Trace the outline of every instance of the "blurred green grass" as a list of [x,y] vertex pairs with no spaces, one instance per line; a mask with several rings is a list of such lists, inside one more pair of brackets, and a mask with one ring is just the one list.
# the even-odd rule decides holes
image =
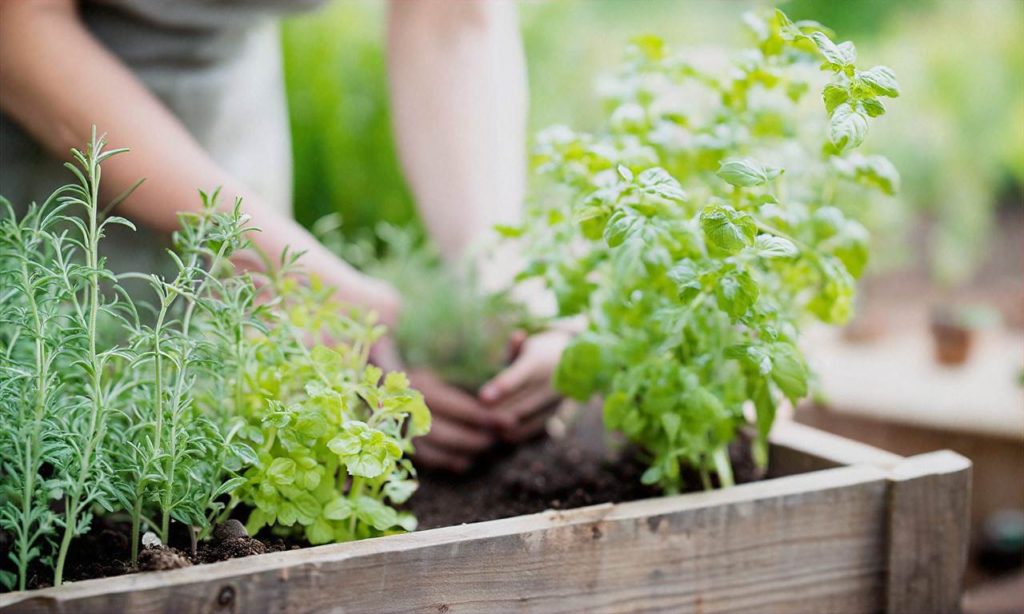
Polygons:
[[[855,3],[827,0],[793,0],[779,5],[794,18],[819,20],[834,29],[841,40],[854,39],[863,59],[888,63],[897,71],[904,93],[873,133],[869,148],[889,154],[904,176],[903,194],[891,205],[914,215],[881,215],[879,224],[907,224],[922,213],[932,219],[932,260],[936,278],[953,282],[965,277],[983,255],[997,204],[1024,181],[1024,2],[1009,0],[966,2],[959,0],[859,0]],[[391,134],[385,71],[385,3],[373,0],[336,1],[320,12],[287,20],[283,34],[295,163],[295,213],[307,227],[329,212],[342,215],[344,236],[361,236],[378,222],[418,224],[411,198],[400,171]],[[523,2],[520,13],[530,78],[530,131],[557,122],[584,129],[596,125],[603,109],[593,87],[597,75],[617,65],[627,40],[640,33],[658,34],[675,48],[716,46],[732,49],[746,41],[741,14],[766,2],[704,0],[684,3],[673,0],[560,0],[556,2]]]
[[337,213],[343,217],[346,232],[372,228],[379,221],[404,224],[414,218],[412,203],[397,162],[390,124],[385,71],[383,10],[380,2],[333,2],[325,10],[286,21],[283,30],[285,74],[292,134],[294,163],[294,208],[296,219],[308,227],[326,214]]

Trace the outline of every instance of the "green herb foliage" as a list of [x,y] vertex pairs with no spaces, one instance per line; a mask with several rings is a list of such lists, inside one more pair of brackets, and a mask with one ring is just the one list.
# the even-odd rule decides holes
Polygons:
[[[865,140],[870,120],[886,111],[881,99],[898,95],[899,89],[892,71],[882,66],[858,70],[852,42],[834,43],[825,27],[813,22],[791,22],[781,11],[746,16],[756,43],[725,70],[707,71],[670,53],[661,40],[648,36],[634,40],[625,68],[604,84],[610,107],[606,130],[599,134],[577,133],[565,127],[548,128],[537,138],[536,163],[552,185],[523,228],[505,230],[507,235],[522,236],[533,258],[520,278],[541,277],[554,290],[561,316],[586,314],[589,328],[569,345],[556,372],[556,387],[579,400],[603,394],[605,423],[648,451],[651,463],[642,480],[670,491],[681,489],[681,465],[697,467],[707,488],[715,475],[722,486],[734,482],[727,452],[750,407],[758,434],[754,452],[758,463],[766,463],[766,438],[782,398],[795,402],[808,392],[808,368],[796,344],[801,325],[809,316],[828,323],[843,323],[852,312],[854,280],[863,271],[868,255],[866,230],[836,207],[849,189],[867,186],[887,192],[894,190],[899,177],[885,158],[852,152]],[[812,86],[822,88],[818,110],[809,116],[805,111]]]
[[[121,294],[101,291],[101,284],[117,283],[104,264],[98,248],[107,227],[117,224],[132,226],[126,219],[102,215],[99,199],[100,164],[121,150],[103,151],[103,142],[94,138],[87,152],[73,152],[75,163],[66,165],[78,181],[54,193],[43,207],[32,207],[20,223],[14,221],[12,205],[5,202],[2,238],[5,286],[11,288],[0,305],[4,327],[2,371],[6,389],[21,393],[3,403],[5,430],[28,437],[4,450],[2,527],[18,536],[9,556],[17,566],[17,586],[24,586],[28,564],[42,553],[43,547],[58,539],[54,580],[59,585],[72,538],[89,530],[94,508],[113,510],[111,483],[113,472],[112,440],[118,436],[110,428],[125,395],[126,387],[109,379],[108,373],[129,358],[120,348],[106,346],[101,338],[105,323],[123,321],[133,313]],[[60,502],[62,511],[55,513],[43,508],[52,498]],[[44,480],[42,470],[45,465],[53,475]],[[5,584],[13,583],[14,577],[4,574]],[[65,215],[74,208],[81,216]]]
[[206,529],[224,506],[217,498],[239,484],[236,472],[255,453],[235,436],[243,421],[235,415],[242,409],[237,397],[219,398],[220,390],[232,390],[240,385],[238,364],[243,360],[248,332],[262,330],[254,304],[255,284],[248,274],[235,275],[228,259],[247,245],[245,221],[237,201],[233,209],[222,213],[216,209],[217,194],[200,193],[203,203],[202,213],[180,215],[181,229],[174,236],[176,275],[169,281],[157,275],[146,276],[156,297],[151,324],[137,321],[129,331],[127,346],[133,357],[126,370],[115,375],[121,381],[132,382],[133,399],[121,417],[121,428],[127,435],[125,445],[117,447],[117,496],[132,518],[132,560],[136,559],[144,513],[153,506],[160,511],[152,524],[164,543],[169,537],[170,519]]
[[[166,544],[172,520],[188,525],[203,538],[241,502],[254,506],[249,528],[301,526],[313,544],[413,528],[415,520],[385,503],[402,503],[416,487],[408,459],[411,438],[428,431],[431,416],[401,373],[383,374],[367,364],[370,345],[384,332],[371,318],[331,299],[333,290],[303,276],[293,255],[261,279],[235,270],[230,258],[250,247],[248,222],[237,201],[232,209],[217,206],[217,193],[201,195],[204,205],[197,214],[182,214],[170,256],[178,269],[173,277],[135,274],[116,276],[105,266],[100,244],[110,224],[132,225],[125,219],[105,214],[128,194],[100,204],[101,163],[124,150],[107,151],[95,134],[86,152],[72,151],[76,163],[67,165],[77,180],[17,220],[12,204],[0,200],[0,440],[0,527],[12,540],[1,578],[5,587],[25,589],[30,565],[37,561],[53,569],[55,586],[62,582],[66,558],[75,538],[89,531],[94,514],[121,514],[131,519],[134,561],[143,529],[155,531]],[[125,277],[147,278],[156,299],[150,304],[132,301],[120,284]]]
[[50,500],[60,497],[59,485],[40,476],[40,467],[67,452],[55,436],[60,430],[60,421],[68,408],[70,397],[67,387],[58,374],[69,362],[60,342],[65,315],[55,307],[66,298],[60,276],[28,256],[36,253],[50,261],[55,249],[64,250],[63,240],[53,234],[64,206],[56,203],[59,192],[40,207],[33,205],[20,223],[15,223],[12,205],[3,200],[3,216],[0,220],[0,320],[3,360],[0,372],[0,419],[5,427],[0,430],[1,487],[0,526],[13,537],[8,555],[18,572],[3,571],[3,584],[24,589],[28,565],[48,549],[57,530],[57,515],[49,505]]
[[509,339],[516,329],[529,330],[532,326],[526,309],[505,291],[490,291],[484,288],[476,272],[469,261],[446,265],[431,244],[425,241],[411,228],[380,224],[376,234],[384,252],[380,257],[373,242],[343,242],[336,239],[330,241],[346,259],[371,275],[388,281],[401,290],[407,308],[396,328],[395,335],[406,363],[412,368],[430,368],[448,382],[474,392],[507,364]]
[[[243,392],[247,424],[240,434],[257,450],[258,462],[244,473],[245,481],[237,496],[255,507],[246,524],[251,533],[270,523],[289,531],[297,530],[313,545],[414,529],[416,520],[409,514],[397,512],[390,504],[401,504],[415,491],[414,470],[404,455],[412,451],[411,439],[428,432],[431,418],[421,395],[409,388],[405,375],[393,371],[381,380],[381,370],[366,364],[371,346],[385,331],[370,317],[358,315],[330,298],[333,291],[314,280],[303,286],[293,275],[282,275],[274,280],[278,304],[266,335],[257,341]],[[333,344],[307,346],[308,337],[331,339]],[[286,274],[295,261],[286,262]]]

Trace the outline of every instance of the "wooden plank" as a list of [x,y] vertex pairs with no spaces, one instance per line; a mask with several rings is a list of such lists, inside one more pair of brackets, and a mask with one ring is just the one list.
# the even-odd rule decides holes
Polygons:
[[949,450],[911,457],[893,468],[890,473],[891,483],[888,526],[889,544],[887,561],[886,610],[893,614],[929,612],[939,614],[959,611],[969,535],[969,514],[971,463],[965,458]]
[[[1024,445],[1009,437],[991,437],[974,433],[955,432],[924,428],[893,422],[882,422],[844,412],[833,411],[809,404],[797,409],[796,420],[811,427],[826,430],[839,436],[871,444],[905,457],[945,449],[949,449],[971,460],[971,535],[978,536],[985,520],[996,511],[1009,509],[1024,512],[1024,488],[1007,488],[1008,484],[1024,484]],[[974,558],[969,560],[964,582],[968,592],[975,583],[986,580],[988,574],[981,569]]]
[[696,612],[875,612],[883,607],[887,478],[885,472],[873,467],[846,467],[749,484],[719,491],[554,512],[255,557],[182,570],[84,582],[3,598],[4,612],[104,612],[139,611],[222,612],[264,611],[419,612],[519,611],[526,612],[622,612],[645,611]]
[[790,475],[849,465],[868,465],[883,468],[895,467],[904,460],[901,456],[867,445],[788,420],[780,420],[774,427],[770,435],[772,445],[769,469],[772,475]]

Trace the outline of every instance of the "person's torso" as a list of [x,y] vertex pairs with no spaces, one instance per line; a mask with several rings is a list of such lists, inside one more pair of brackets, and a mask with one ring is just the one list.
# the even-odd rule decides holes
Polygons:
[[[318,5],[321,0],[85,0],[80,5],[81,20],[100,43],[115,54],[182,123],[218,164],[279,210],[291,212],[291,154],[277,17]],[[13,202],[19,211],[31,201],[41,201],[71,177],[60,161],[50,156],[7,116],[0,115],[0,194]],[[111,237],[113,266],[121,270],[118,261],[131,261],[132,268],[153,268],[167,242],[142,229],[133,236]],[[118,147],[131,147],[131,143],[110,143]],[[211,190],[217,186],[193,186],[197,189]]]

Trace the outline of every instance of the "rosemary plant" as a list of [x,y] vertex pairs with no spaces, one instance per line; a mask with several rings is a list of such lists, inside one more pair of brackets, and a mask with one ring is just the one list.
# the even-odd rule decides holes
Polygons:
[[32,205],[22,220],[16,221],[11,203],[0,199],[4,214],[0,220],[0,288],[7,288],[0,296],[0,418],[5,427],[0,430],[0,473],[3,477],[0,495],[0,527],[14,536],[14,544],[7,555],[17,568],[17,573],[3,572],[3,583],[25,589],[29,564],[40,555],[44,541],[52,537],[55,527],[56,515],[49,506],[50,490],[40,475],[40,470],[54,452],[55,416],[59,415],[62,383],[55,370],[61,353],[58,341],[63,315],[57,307],[62,298],[60,280],[44,264],[55,249],[62,249],[65,239],[54,232],[64,206],[55,206],[59,191],[41,206]]

